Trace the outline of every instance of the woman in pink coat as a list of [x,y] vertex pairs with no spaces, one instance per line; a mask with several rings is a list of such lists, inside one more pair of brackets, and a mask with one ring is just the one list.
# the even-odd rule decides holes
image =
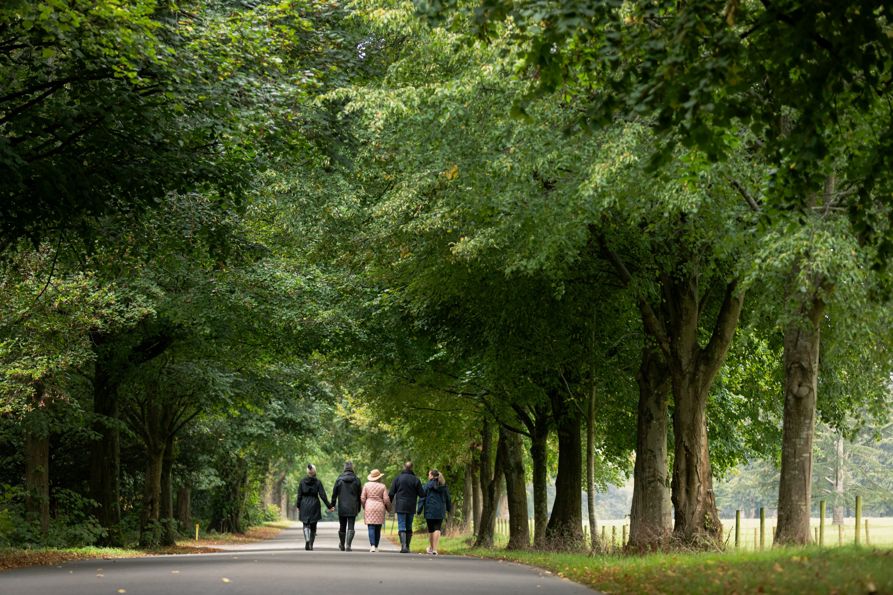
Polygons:
[[361,501],[364,511],[364,519],[367,526],[370,544],[370,552],[376,552],[381,538],[381,532],[385,519],[385,512],[390,509],[391,504],[387,488],[381,482],[382,474],[378,469],[374,469],[367,477],[368,481],[363,487],[361,495]]

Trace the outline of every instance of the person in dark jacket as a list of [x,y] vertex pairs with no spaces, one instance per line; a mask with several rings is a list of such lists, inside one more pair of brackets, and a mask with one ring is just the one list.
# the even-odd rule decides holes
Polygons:
[[401,546],[400,553],[408,553],[413,533],[413,519],[416,512],[417,498],[425,496],[421,483],[412,470],[413,466],[411,460],[404,463],[404,469],[393,481],[389,492],[389,496],[397,516],[398,530]]
[[436,468],[428,472],[428,482],[424,488],[425,496],[419,500],[417,513],[421,515],[424,510],[429,538],[429,546],[426,553],[436,555],[442,531],[443,520],[451,509],[451,499],[443,476]]
[[332,497],[332,506],[337,508],[339,517],[339,549],[344,552],[346,539],[346,551],[352,551],[351,547],[355,532],[355,521],[361,506],[360,498],[362,488],[360,480],[355,474],[352,461],[347,461],[344,465],[343,473],[338,477],[333,488]]
[[321,518],[320,499],[324,503],[331,513],[334,509],[329,502],[322,484],[317,478],[316,466],[308,464],[308,473],[300,482],[298,491],[297,506],[299,513],[299,517],[302,522],[305,541],[305,550],[312,550],[317,530],[317,523]]

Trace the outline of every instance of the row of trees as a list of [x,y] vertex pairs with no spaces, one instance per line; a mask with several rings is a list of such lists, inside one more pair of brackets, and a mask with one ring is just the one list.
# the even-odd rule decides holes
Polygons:
[[[173,540],[173,486],[201,488],[193,500],[220,529],[240,530],[251,498],[280,502],[298,454],[350,459],[386,468],[406,453],[463,480],[464,520],[473,520],[478,544],[492,544],[497,503],[506,491],[513,548],[582,545],[582,487],[588,492],[593,537],[596,487],[633,472],[630,548],[713,547],[722,539],[712,477],[752,458],[780,459],[777,543],[808,543],[815,417],[848,434],[890,413],[889,156],[891,39],[884,6],[723,2],[580,4],[354,2],[348,10],[329,3],[197,1],[175,7],[152,3],[15,4],[1,10],[4,77],[13,85],[0,99],[2,206],[2,430],[8,485],[21,487],[23,508],[46,534],[67,493],[90,498],[103,542],[122,542],[122,510],[134,512],[143,545]],[[533,483],[534,536],[529,535],[526,484]],[[549,511],[546,486],[554,476],[555,502]]]
[[[620,465],[635,451],[630,547],[647,550],[674,543],[713,546],[721,539],[712,475],[752,456],[780,457],[777,543],[809,543],[814,430],[817,414],[844,431],[889,413],[888,186],[883,145],[888,135],[889,26],[883,7],[771,6],[703,2],[671,8],[646,3],[595,8],[489,3],[427,6],[436,23],[420,21],[409,7],[396,2],[375,13],[376,38],[389,62],[381,78],[334,93],[347,101],[344,120],[361,140],[356,169],[341,173],[354,192],[332,194],[328,233],[349,271],[379,290],[361,317],[382,337],[365,357],[377,371],[383,409],[393,416],[392,396],[407,385],[437,401],[427,409],[461,409],[475,431],[464,436],[473,453],[471,489],[483,498],[478,543],[491,542],[493,505],[503,475],[513,521],[512,548],[528,544],[519,439],[528,440],[538,545],[573,545],[581,541],[581,472],[587,468],[590,487],[598,477],[594,465]],[[556,501],[550,515],[545,506],[549,437],[557,439]],[[485,40],[469,36],[469,22]]]

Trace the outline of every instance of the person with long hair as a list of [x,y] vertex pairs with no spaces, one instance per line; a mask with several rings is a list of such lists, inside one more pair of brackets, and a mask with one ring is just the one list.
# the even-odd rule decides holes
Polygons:
[[424,497],[419,500],[417,514],[424,513],[429,539],[429,545],[426,553],[437,556],[439,543],[442,532],[442,525],[447,513],[451,511],[451,501],[449,491],[445,483],[445,479],[438,469],[431,469],[428,474],[428,481],[424,488]]
[[330,504],[321,481],[317,480],[317,470],[313,464],[307,464],[307,475],[300,481],[298,492],[297,505],[300,520],[303,524],[303,530],[305,541],[305,550],[312,550],[317,530],[317,524],[321,517],[320,499],[331,513],[334,509]]

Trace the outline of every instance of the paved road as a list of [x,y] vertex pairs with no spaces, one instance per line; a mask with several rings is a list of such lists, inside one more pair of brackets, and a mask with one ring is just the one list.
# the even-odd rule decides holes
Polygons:
[[317,595],[341,593],[356,595],[376,594],[399,595],[512,594],[592,595],[593,590],[522,565],[442,555],[437,557],[415,554],[399,554],[393,545],[382,543],[382,551],[370,554],[364,526],[358,525],[353,552],[340,552],[337,547],[337,523],[320,523],[315,550],[311,552],[303,550],[303,537],[299,528],[285,530],[276,539],[257,543],[226,546],[227,553],[70,562],[58,567],[35,567],[0,573],[0,595],[112,595],[123,593],[130,595],[195,595],[214,594],[237,595]]

